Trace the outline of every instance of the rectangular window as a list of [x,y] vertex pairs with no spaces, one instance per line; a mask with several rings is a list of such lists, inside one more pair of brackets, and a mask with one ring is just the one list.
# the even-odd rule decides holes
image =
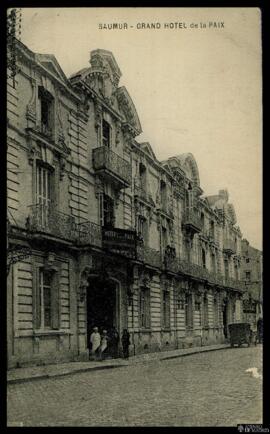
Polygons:
[[205,296],[203,302],[203,323],[204,327],[208,327],[209,323],[208,318],[208,300],[207,296]]
[[40,164],[37,164],[36,171],[36,196],[37,216],[39,225],[43,227],[47,227],[49,223],[49,218],[50,212],[52,208],[52,179],[53,175],[52,171],[48,168]]
[[143,328],[150,328],[150,289],[148,288],[142,288],[140,292],[140,327]]
[[161,207],[166,213],[167,209],[167,189],[166,184],[165,182],[161,180],[160,183],[160,193]]
[[161,235],[162,237],[162,241],[161,239],[162,245],[163,253],[165,252],[167,245],[168,247],[168,242],[167,229],[164,227],[162,227]]
[[104,194],[103,197],[103,214],[102,218],[103,226],[106,228],[113,228],[115,224],[114,209],[114,203],[113,199],[108,196]]
[[111,132],[111,128],[109,124],[103,118],[102,127],[102,145],[105,146],[109,148],[110,147],[111,139],[110,141]]
[[162,313],[163,323],[163,327],[166,328],[170,328],[170,292],[167,290],[163,290],[162,293],[162,308],[163,312]]
[[251,272],[249,271],[248,270],[245,274],[245,280],[248,282],[252,281],[251,280]]
[[41,328],[52,328],[52,322],[51,324],[52,314],[51,293],[52,287],[51,289],[52,278],[51,273],[40,269],[39,278],[40,303],[41,319]]
[[201,325],[201,302],[199,301],[195,301],[195,310],[198,314],[198,319],[200,327]]
[[40,115],[40,132],[45,135],[49,137],[53,136],[52,135],[53,125],[53,97],[47,90],[42,87],[39,87],[39,93]]
[[35,328],[43,330],[44,329],[59,329],[59,289],[57,284],[57,273],[53,270],[48,270],[41,267],[37,269],[37,275],[35,295],[35,308],[34,312]]
[[177,295],[177,309],[180,310],[184,310],[185,308],[185,303],[183,294],[180,292],[178,292]]
[[140,238],[141,239],[142,239],[145,246],[149,245],[148,244],[148,226],[146,218],[142,216],[138,216],[138,234]]
[[214,317],[214,326],[217,327],[219,323],[219,314],[218,303],[218,299],[215,297],[213,300],[213,307],[214,313],[213,311]]

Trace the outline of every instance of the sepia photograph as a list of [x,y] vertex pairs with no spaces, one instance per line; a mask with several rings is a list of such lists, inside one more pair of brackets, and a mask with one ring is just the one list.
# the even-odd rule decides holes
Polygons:
[[7,345],[7,427],[232,427],[237,432],[270,432],[263,424],[263,261],[262,238],[262,67],[261,10],[257,8],[171,7],[15,7],[7,10],[7,304],[6,309]]

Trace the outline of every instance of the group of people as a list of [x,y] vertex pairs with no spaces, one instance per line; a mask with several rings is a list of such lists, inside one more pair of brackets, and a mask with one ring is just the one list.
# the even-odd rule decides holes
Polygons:
[[[110,354],[114,358],[118,357],[119,340],[120,340],[119,334],[115,327],[112,327],[108,332],[104,329],[100,335],[98,327],[93,327],[93,331],[90,336],[90,359],[95,360],[101,360],[99,361],[105,360],[106,354]],[[124,330],[121,338],[123,357],[128,359],[129,355],[130,335],[126,328]]]

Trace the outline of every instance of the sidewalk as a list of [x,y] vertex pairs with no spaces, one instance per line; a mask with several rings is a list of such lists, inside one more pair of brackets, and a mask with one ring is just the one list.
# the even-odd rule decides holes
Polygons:
[[215,345],[168,351],[158,352],[139,355],[130,357],[129,360],[119,359],[109,359],[101,362],[95,361],[62,363],[43,366],[38,366],[12,369],[7,372],[7,380],[8,384],[25,382],[26,381],[31,381],[37,379],[45,379],[89,371],[117,368],[156,360],[166,360],[198,353],[223,349],[230,348],[230,344],[218,344],[220,345]]

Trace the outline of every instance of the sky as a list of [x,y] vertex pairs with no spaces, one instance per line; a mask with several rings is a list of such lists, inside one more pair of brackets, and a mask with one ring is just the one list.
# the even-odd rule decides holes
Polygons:
[[[144,132],[136,138],[140,142],[149,141],[158,160],[188,152],[192,153],[198,165],[201,187],[206,195],[217,194],[220,189],[228,189],[230,201],[235,207],[237,222],[243,235],[255,248],[262,249],[262,127],[261,46],[260,11],[256,8],[88,8],[22,8],[22,42],[35,52],[54,54],[67,77],[79,70],[89,66],[90,52],[97,48],[111,50],[122,73],[119,85],[126,87],[134,103]],[[109,29],[104,26],[113,23],[126,23],[126,29]],[[154,23],[156,28],[147,29],[147,23]]]

